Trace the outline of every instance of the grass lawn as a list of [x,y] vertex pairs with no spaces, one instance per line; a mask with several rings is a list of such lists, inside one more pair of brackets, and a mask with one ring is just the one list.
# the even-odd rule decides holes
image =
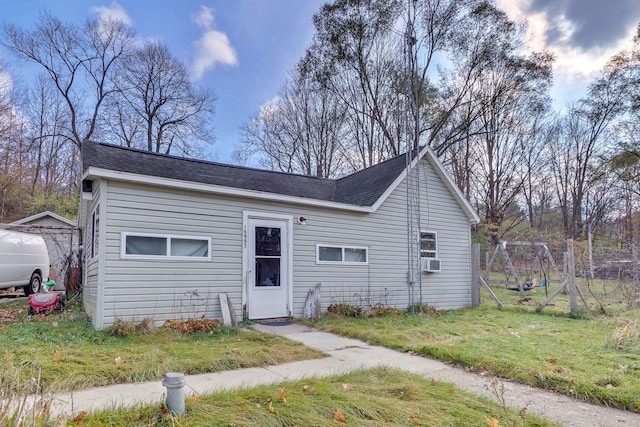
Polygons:
[[[360,320],[328,314],[314,325],[321,329],[457,364],[475,372],[484,372],[591,401],[640,412],[640,310],[621,310],[619,306],[607,305],[607,314],[594,314],[583,309],[578,317],[568,317],[568,304],[563,294],[541,313],[533,312],[545,293],[530,294],[524,302],[517,293],[495,289],[507,308],[501,311],[484,293],[482,307],[445,312],[401,313]],[[78,304],[70,304],[65,311],[28,317],[24,300],[0,304],[0,356],[3,360],[0,382],[3,393],[33,394],[33,377],[43,393],[75,390],[92,386],[162,379],[165,372],[176,371],[191,374],[282,363],[324,356],[318,352],[286,339],[249,330],[219,327],[209,331],[187,334],[161,329],[152,333],[126,333],[121,336],[93,330]],[[360,426],[377,425],[551,425],[542,420],[514,412],[481,398],[475,397],[446,384],[432,381],[403,372],[381,368],[332,378],[307,380],[188,399],[186,416],[174,419],[158,406],[139,407],[133,410],[112,410],[65,421],[67,425],[88,426],[121,425],[230,425],[257,426],[332,425],[346,420],[348,425]],[[39,426],[62,425],[60,420],[40,420]]]
[[533,312],[537,305],[545,296],[543,291],[527,295],[528,299],[516,305],[520,298],[518,293],[497,289],[506,307],[503,311],[483,292],[483,305],[477,308],[438,312],[428,310],[424,313],[391,315],[367,319],[345,318],[333,315],[322,318],[315,326],[327,331],[404,351],[413,352],[464,367],[472,371],[496,375],[540,388],[552,390],[588,401],[640,412],[640,310],[620,310],[620,307],[609,306],[607,315],[598,315],[582,310],[581,315],[575,318],[568,316],[568,303],[565,295],[560,294],[551,306],[538,313]]
[[114,336],[105,331],[94,331],[77,303],[71,303],[64,311],[30,316],[26,312],[27,302],[22,300],[0,303],[0,356],[2,367],[0,384],[6,384],[9,377],[24,380],[41,375],[40,385],[42,392],[51,393],[119,383],[161,380],[166,372],[181,372],[192,374],[285,363],[300,360],[325,357],[322,353],[308,348],[300,344],[277,336],[262,334],[252,330],[220,327],[210,331],[187,334],[162,329],[150,334],[133,334],[122,337]]
[[548,426],[555,425],[537,417],[509,410],[487,400],[459,390],[446,383],[433,382],[424,378],[388,368],[377,368],[336,377],[298,381],[191,398],[187,399],[185,415],[178,419],[173,418],[162,408],[155,406],[140,407],[133,410],[106,411],[68,421],[71,426],[204,426],[324,426],[337,425],[360,426],[456,426],[460,425],[493,426]]
[[[538,417],[516,412],[491,401],[462,391],[449,384],[429,380],[400,371],[381,368],[327,378],[315,379],[187,398],[187,413],[179,418],[172,417],[163,405],[141,406],[131,409],[116,408],[93,414],[80,413],[71,419],[51,419],[40,409],[34,412],[24,406],[23,397],[38,390],[45,394],[107,384],[161,379],[166,371],[178,371],[190,374],[280,363],[324,356],[317,352],[283,338],[243,329],[222,328],[186,335],[170,330],[160,330],[149,334],[132,333],[125,336],[115,336],[105,331],[94,331],[77,303],[71,304],[64,311],[35,316],[27,316],[25,300],[0,304],[0,357],[4,358],[0,377],[0,391],[19,407],[26,418],[17,421],[7,405],[0,404],[0,424],[16,426],[190,426],[213,425],[238,426],[349,425],[355,426],[404,425],[430,425],[549,426],[554,425]],[[30,378],[39,379],[36,385]]]

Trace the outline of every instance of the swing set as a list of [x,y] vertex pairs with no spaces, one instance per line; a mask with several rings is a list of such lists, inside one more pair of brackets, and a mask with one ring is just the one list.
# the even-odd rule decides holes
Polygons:
[[[563,290],[568,291],[569,296],[571,315],[577,315],[577,297],[579,295],[587,310],[591,309],[576,280],[575,268],[574,243],[572,239],[568,239],[564,273],[561,276],[551,253],[546,245],[540,242],[525,242],[521,241],[509,242],[503,242],[496,247],[490,259],[487,263],[486,270],[483,277],[479,277],[479,282],[487,291],[500,308],[504,308],[503,304],[491,289],[489,275],[493,265],[501,255],[504,262],[504,271],[506,280],[502,281],[493,280],[492,284],[505,284],[509,290],[518,291],[523,299],[528,291],[534,291],[538,287],[544,287],[546,299],[534,310],[538,313]],[[548,289],[551,282],[550,273],[554,273],[560,285],[549,294]],[[538,280],[536,283],[533,276],[538,273]],[[525,267],[520,269],[520,275],[516,267]]]
[[[524,299],[527,291],[534,291],[538,288],[544,288],[548,296],[548,286],[551,280],[550,276],[553,272],[559,283],[563,280],[552,255],[546,244],[539,242],[513,241],[512,242],[504,241],[497,245],[487,265],[483,279],[485,283],[505,284],[508,290],[518,291]],[[504,262],[503,268],[506,280],[501,281],[489,280],[489,274],[493,266],[501,258]]]

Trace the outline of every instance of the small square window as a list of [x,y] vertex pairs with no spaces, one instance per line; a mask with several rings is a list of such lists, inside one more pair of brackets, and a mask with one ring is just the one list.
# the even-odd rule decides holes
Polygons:
[[421,231],[420,234],[420,256],[424,258],[437,258],[437,235],[435,232],[425,231]]

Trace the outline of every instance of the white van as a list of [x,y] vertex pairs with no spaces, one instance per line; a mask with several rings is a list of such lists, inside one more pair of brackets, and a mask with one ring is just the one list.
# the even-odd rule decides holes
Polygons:
[[26,295],[39,292],[42,286],[43,280],[48,280],[49,272],[49,257],[46,245],[42,237],[19,232],[0,229],[0,289],[15,287],[22,287]]

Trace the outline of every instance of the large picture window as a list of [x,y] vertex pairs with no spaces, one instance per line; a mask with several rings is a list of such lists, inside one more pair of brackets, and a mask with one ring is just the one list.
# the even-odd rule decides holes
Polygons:
[[167,258],[186,259],[211,260],[211,239],[206,237],[159,235],[128,233],[124,232],[122,235],[121,257],[126,258]]
[[368,248],[364,247],[346,246],[339,246],[318,244],[316,247],[316,262],[319,264],[331,263],[352,264],[368,264]]
[[437,258],[437,233],[430,231],[420,231],[420,256],[423,258]]

